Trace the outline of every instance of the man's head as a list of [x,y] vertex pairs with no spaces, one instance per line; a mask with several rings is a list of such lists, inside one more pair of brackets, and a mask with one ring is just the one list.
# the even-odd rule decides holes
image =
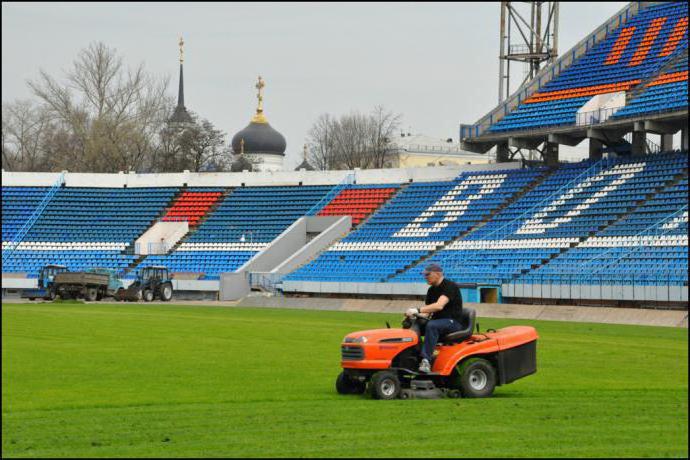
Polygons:
[[431,285],[436,286],[442,282],[443,278],[443,270],[438,264],[432,263],[426,267],[422,273],[426,280],[427,284]]

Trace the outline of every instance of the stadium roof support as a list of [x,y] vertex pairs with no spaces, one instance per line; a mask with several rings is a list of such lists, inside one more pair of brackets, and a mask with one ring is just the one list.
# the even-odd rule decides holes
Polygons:
[[[516,2],[502,1],[501,6],[499,71],[499,90],[498,100],[499,104],[510,95],[511,72],[510,61],[525,63],[528,67],[520,86],[535,78],[543,62],[552,63],[557,55],[559,2]],[[523,17],[529,10],[529,22]],[[528,11],[523,6],[529,5]],[[512,42],[517,37],[517,43]]]

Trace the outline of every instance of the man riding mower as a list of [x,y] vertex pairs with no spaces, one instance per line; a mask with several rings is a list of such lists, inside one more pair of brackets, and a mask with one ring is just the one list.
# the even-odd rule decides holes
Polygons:
[[[354,332],[345,337],[341,346],[341,372],[336,381],[336,388],[339,394],[363,394],[367,388],[375,399],[459,397],[488,397],[493,393],[495,386],[509,383],[536,372],[536,342],[538,338],[536,329],[526,326],[512,326],[500,329],[474,333],[477,313],[468,307],[453,311],[451,318],[438,317],[436,313],[441,311],[454,300],[453,288],[447,285],[442,287],[444,279],[439,266],[429,267],[424,271],[430,286],[425,307],[408,310],[401,329],[388,328]],[[424,343],[420,339],[424,331],[426,335]],[[439,309],[438,298],[444,304]],[[440,272],[440,276],[426,274]],[[436,319],[447,320],[434,323]]]

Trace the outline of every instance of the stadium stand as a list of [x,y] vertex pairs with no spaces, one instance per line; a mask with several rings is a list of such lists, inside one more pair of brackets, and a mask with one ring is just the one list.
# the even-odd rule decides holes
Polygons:
[[539,168],[532,170],[479,172],[462,174],[452,182],[413,183],[403,190],[373,215],[365,224],[323,253],[320,257],[289,275],[287,280],[362,281],[384,281],[389,277],[430,252],[446,244],[495,211],[508,200],[542,175],[546,170]]
[[[592,96],[631,89],[659,71],[680,50],[687,49],[687,2],[661,2],[640,12],[621,27],[610,32],[607,38],[597,44],[555,78],[547,83],[537,92],[525,100],[515,109],[489,128],[488,132],[500,132],[531,129],[575,124],[577,112]],[[664,106],[656,103],[653,97],[640,100],[627,114],[649,111],[674,110],[675,105]],[[680,91],[681,84],[664,89],[673,92]],[[687,86],[684,99],[687,106]]]
[[[608,159],[595,162],[587,161],[577,164],[563,166],[522,198],[492,218],[490,222],[434,255],[430,260],[447,267],[448,275],[457,281],[493,284],[508,282],[543,265],[560,273],[561,267],[552,264],[551,260],[563,253],[568,254],[580,243],[592,236],[616,232],[619,225],[629,226],[616,221],[625,217],[625,222],[632,218],[626,213],[635,209],[645,209],[647,200],[674,182],[687,178],[687,154],[682,152],[635,159]],[[419,269],[413,268],[391,280],[395,282],[411,282],[419,279]],[[676,239],[670,241],[679,253],[683,251]]]
[[[105,188],[65,188],[58,190],[9,259],[3,263],[3,272],[25,272],[31,277],[36,277],[41,267],[47,264],[64,264],[71,270],[81,270],[93,267],[113,268],[121,272],[137,259],[134,255],[126,253],[132,242],[152,224],[176,193],[176,188],[111,189]],[[3,188],[3,251],[22,218],[31,213],[36,204],[48,190],[47,188]]]
[[[231,190],[225,198],[205,220],[169,254],[147,256],[138,266],[166,265],[171,272],[185,272],[200,273],[204,279],[219,279],[220,273],[235,271],[280,234],[295,221],[303,216],[325,196],[334,187],[330,186],[289,186],[285,187],[241,187]],[[217,191],[201,192],[197,189],[194,193],[218,193]]]

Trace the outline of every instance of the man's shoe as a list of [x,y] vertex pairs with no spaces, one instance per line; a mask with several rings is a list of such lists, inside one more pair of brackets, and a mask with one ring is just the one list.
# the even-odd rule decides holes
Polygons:
[[426,373],[430,373],[431,371],[431,367],[429,361],[426,359],[422,359],[421,363],[419,367],[419,372]]

